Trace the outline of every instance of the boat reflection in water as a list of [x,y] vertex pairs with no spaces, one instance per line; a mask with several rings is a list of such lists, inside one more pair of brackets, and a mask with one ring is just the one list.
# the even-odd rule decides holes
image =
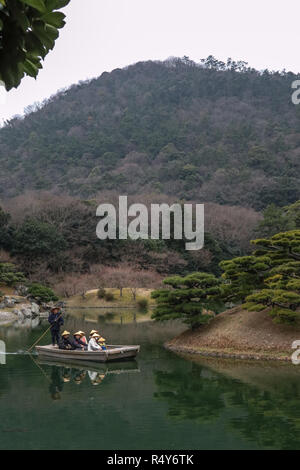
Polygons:
[[[53,400],[57,400],[61,399],[61,394],[65,386],[69,383],[73,383],[80,385],[83,383],[95,386],[100,386],[107,375],[115,375],[133,373],[139,373],[140,370],[136,361],[132,361],[119,364],[115,363],[111,364],[105,364],[85,363],[72,361],[72,363],[62,364],[61,362],[39,359],[35,362],[47,378],[50,383],[49,388],[50,395]],[[51,374],[50,379],[42,366],[51,366]]]

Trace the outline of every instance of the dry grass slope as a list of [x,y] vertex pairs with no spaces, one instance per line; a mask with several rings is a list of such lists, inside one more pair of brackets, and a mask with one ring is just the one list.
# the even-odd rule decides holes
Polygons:
[[264,359],[289,360],[293,351],[291,347],[293,341],[300,339],[300,326],[284,325],[274,324],[267,310],[260,312],[248,312],[236,307],[219,315],[208,325],[202,327],[195,331],[186,331],[165,345],[174,351],[197,353],[209,356],[230,357],[249,359]]

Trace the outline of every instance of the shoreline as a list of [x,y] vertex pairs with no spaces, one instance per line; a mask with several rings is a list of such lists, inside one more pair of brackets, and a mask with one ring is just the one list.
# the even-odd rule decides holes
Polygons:
[[213,318],[211,322],[194,330],[187,330],[177,337],[170,340],[164,344],[165,348],[176,353],[195,355],[204,357],[260,361],[291,362],[291,357],[295,350],[292,346],[295,340],[300,340],[300,325],[275,324],[272,320],[267,309],[260,312],[251,312],[243,310],[238,306],[220,314]]
[[[289,356],[283,352],[277,355],[274,353],[265,353],[258,351],[250,353],[246,351],[230,350],[221,350],[205,348],[197,349],[191,347],[185,346],[177,346],[168,342],[164,344],[164,348],[175,353],[194,355],[197,355],[201,357],[211,358],[233,359],[256,361],[273,361],[278,362],[278,361],[287,363],[287,362],[291,363],[291,355]],[[293,352],[291,349],[291,354]]]
[[[112,305],[102,306],[104,305],[98,306],[69,306],[67,303],[65,309],[68,309],[114,309],[129,309],[142,310],[136,304],[130,305],[125,305],[125,306],[121,304],[117,305],[116,304]],[[155,308],[154,307],[153,305],[150,305],[146,308],[151,309]]]
[[17,315],[13,314],[14,313],[4,311],[0,311],[0,326],[4,326],[6,325],[14,322],[17,321],[18,318]]

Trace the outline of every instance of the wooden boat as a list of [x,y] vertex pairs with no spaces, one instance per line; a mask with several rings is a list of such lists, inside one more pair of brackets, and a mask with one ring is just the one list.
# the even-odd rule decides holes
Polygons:
[[135,358],[139,352],[141,346],[108,345],[106,351],[91,351],[69,350],[61,350],[56,346],[49,345],[45,346],[35,346],[39,357],[53,359],[65,362],[74,360],[79,361],[86,361],[96,363],[126,360]]

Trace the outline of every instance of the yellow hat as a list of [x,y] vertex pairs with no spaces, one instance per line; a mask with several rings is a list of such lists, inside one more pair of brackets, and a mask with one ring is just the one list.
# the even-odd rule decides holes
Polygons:
[[105,342],[107,340],[105,338],[101,337],[100,340],[101,342]]
[[85,336],[85,332],[81,331],[79,331],[79,333],[81,336]]
[[90,335],[91,336],[96,333],[98,334],[99,332],[96,330],[91,330]]
[[92,336],[92,338],[100,338],[100,335],[98,333],[94,333]]
[[70,332],[69,332],[65,330],[62,334],[62,336],[65,336],[70,335]]
[[82,332],[81,331],[77,331],[79,332],[74,333],[74,336],[82,336]]

